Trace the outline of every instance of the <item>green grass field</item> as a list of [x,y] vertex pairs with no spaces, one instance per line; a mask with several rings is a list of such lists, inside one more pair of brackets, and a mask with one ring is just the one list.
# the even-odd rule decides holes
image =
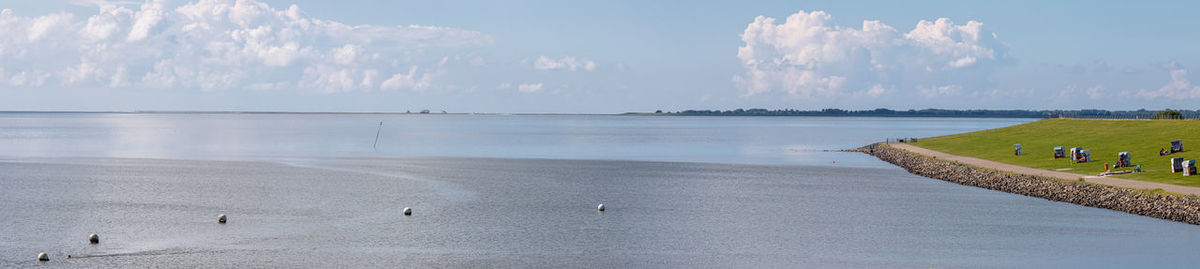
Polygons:
[[[1200,186],[1200,176],[1185,177],[1180,173],[1171,173],[1169,160],[1173,157],[1183,157],[1187,159],[1200,159],[1200,121],[1194,120],[1096,120],[1074,119],[1046,119],[1019,125],[982,131],[920,139],[914,145],[951,154],[973,157],[1029,167],[1091,175],[1102,173],[1104,163],[1115,164],[1118,152],[1131,152],[1133,165],[1141,164],[1144,172],[1114,176],[1121,178],[1190,186]],[[1053,159],[1053,149],[1056,145],[1067,148],[1078,147],[1092,151],[1092,163],[1073,164],[1067,158]],[[1170,148],[1169,140],[1183,140],[1184,152],[1165,156],[1158,156],[1159,149]],[[1013,144],[1022,144],[1024,155],[1020,156],[1013,155]]]

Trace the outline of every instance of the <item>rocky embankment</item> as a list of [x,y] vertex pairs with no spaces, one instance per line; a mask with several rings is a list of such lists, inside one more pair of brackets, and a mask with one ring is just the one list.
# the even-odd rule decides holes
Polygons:
[[1109,209],[1158,218],[1200,225],[1200,198],[1193,196],[1169,195],[1089,183],[1068,181],[1037,176],[1010,173],[976,167],[960,163],[932,158],[881,144],[874,144],[856,150],[876,157],[888,162],[904,168],[914,174],[966,185],[1088,206]]

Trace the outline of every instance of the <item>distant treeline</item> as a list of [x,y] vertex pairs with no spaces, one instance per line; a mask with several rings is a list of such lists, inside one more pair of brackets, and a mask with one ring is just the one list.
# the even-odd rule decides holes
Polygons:
[[[881,108],[870,110],[854,110],[832,109],[810,110],[784,109],[775,110],[759,109],[713,110],[686,110],[677,112],[653,113],[660,115],[695,116],[847,116],[870,117],[980,117],[1003,118],[1046,118],[1063,117],[1068,118],[1131,119],[1149,119],[1159,110],[1144,110],[1115,111],[1094,109],[1076,110],[985,110],[981,109],[969,110],[932,109],[912,110],[894,110]],[[1191,119],[1200,118],[1200,110],[1172,110],[1180,112],[1183,118]]]

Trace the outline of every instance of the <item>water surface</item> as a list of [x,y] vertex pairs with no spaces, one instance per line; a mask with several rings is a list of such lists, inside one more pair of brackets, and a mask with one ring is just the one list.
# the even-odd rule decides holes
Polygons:
[[885,118],[807,117],[670,117],[591,115],[476,115],[402,114],[226,114],[0,113],[0,156],[31,157],[116,157],[127,158],[273,160],[292,158],[417,156],[628,160],[777,164],[823,164],[838,157],[860,164],[871,158],[858,155],[825,154],[821,151],[854,148],[876,141],[900,137],[923,137],[994,128],[1031,121],[1026,119]]
[[[1200,230],[1196,226],[953,184],[917,176],[862,154],[824,151],[854,147],[888,137],[921,137],[1006,126],[1027,121],[1006,119],[748,118],[572,116],[155,114],[0,114],[0,206],[0,267],[34,267],[36,252],[49,252],[55,260],[40,265],[70,267],[556,267],[581,268],[678,267],[759,268],[1061,268],[1198,267],[1200,258],[1190,254],[1200,243]],[[370,148],[380,120],[385,124],[377,149]],[[88,233],[100,233],[102,244],[87,245]],[[217,213],[231,216],[228,224],[216,224]],[[403,207],[413,207],[413,216],[400,214]],[[605,213],[594,210],[599,202],[608,205]]]

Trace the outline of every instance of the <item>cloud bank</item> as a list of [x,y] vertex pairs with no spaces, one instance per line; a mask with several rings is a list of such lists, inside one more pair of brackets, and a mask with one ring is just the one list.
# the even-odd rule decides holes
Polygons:
[[211,90],[236,89],[296,89],[323,92],[338,92],[362,90],[421,90],[429,88],[447,72],[444,68],[451,50],[476,47],[490,43],[490,38],[479,32],[445,27],[410,25],[392,26],[360,25],[354,26],[307,16],[295,5],[281,10],[253,0],[201,0],[169,9],[164,1],[147,1],[135,7],[101,3],[99,13],[86,18],[63,12],[34,17],[22,16],[9,9],[0,10],[0,88],[76,87],[85,88],[187,88]]
[[879,21],[864,21],[859,28],[842,27],[833,23],[831,15],[821,11],[808,12],[800,11],[779,22],[774,18],[760,16],[747,26],[741,36],[744,45],[738,48],[737,56],[743,65],[744,73],[734,76],[733,80],[745,96],[778,92],[800,97],[875,96],[904,93],[914,93],[928,96],[959,95],[986,81],[987,70],[1006,62],[1005,45],[998,40],[998,35],[988,30],[981,22],[969,21],[965,24],[956,24],[946,17],[932,21],[920,20],[912,31],[902,32]]

